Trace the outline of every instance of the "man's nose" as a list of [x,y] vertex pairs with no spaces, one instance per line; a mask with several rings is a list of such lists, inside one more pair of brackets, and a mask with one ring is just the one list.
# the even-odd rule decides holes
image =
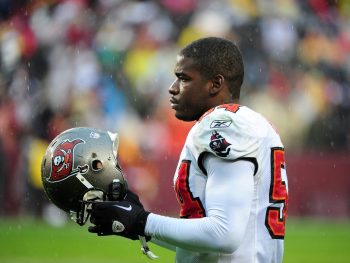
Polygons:
[[170,86],[168,90],[168,91],[171,95],[175,95],[179,93],[179,89],[178,82],[176,79]]

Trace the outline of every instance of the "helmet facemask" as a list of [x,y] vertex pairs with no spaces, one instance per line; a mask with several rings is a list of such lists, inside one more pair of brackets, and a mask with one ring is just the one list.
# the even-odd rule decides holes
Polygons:
[[80,225],[84,225],[89,218],[91,211],[93,202],[104,201],[108,200],[113,201],[121,200],[125,196],[124,186],[121,184],[119,179],[114,179],[110,185],[107,194],[102,191],[93,189],[86,192],[83,197],[79,202],[81,205],[80,209],[76,212],[74,211],[70,211],[70,218],[74,221]]

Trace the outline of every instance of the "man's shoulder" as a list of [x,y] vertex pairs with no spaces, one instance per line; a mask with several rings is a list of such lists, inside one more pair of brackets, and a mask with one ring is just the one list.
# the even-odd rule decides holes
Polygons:
[[260,114],[249,108],[249,107],[238,104],[223,104],[209,110],[201,116],[197,124],[196,130],[199,132],[204,129],[204,130],[219,129],[233,129],[237,132],[244,132],[250,129],[255,129],[259,125],[264,125],[267,123],[264,117]]
[[259,143],[260,132],[265,129],[259,127],[265,125],[257,113],[249,109],[248,107],[237,104],[222,104],[208,111],[196,124],[190,132],[187,142],[187,146],[196,157],[203,152],[208,152],[222,158],[235,159],[256,151]]

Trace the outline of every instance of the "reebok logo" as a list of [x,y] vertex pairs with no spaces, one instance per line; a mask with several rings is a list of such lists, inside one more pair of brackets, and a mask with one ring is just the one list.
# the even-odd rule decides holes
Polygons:
[[230,126],[232,122],[232,121],[219,120],[215,120],[211,123],[210,128],[225,128]]
[[115,206],[122,209],[127,211],[131,211],[132,210],[132,206],[130,204],[128,207],[117,205],[113,205]]

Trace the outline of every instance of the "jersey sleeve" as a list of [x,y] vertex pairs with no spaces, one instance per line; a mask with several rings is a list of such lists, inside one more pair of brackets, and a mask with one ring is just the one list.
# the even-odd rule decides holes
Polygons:
[[254,116],[250,116],[250,112],[243,107],[239,107],[235,113],[224,108],[217,108],[215,109],[198,122],[190,137],[190,143],[188,144],[197,161],[199,166],[203,167],[201,163],[201,158],[206,153],[212,154],[220,158],[228,160],[253,159],[259,147],[259,140],[257,135],[259,131],[255,131],[257,126],[254,122]]
[[[228,162],[211,156],[205,159],[205,165],[208,170],[208,182],[206,187],[207,205],[208,217],[189,219],[181,219],[164,216],[151,213],[148,218],[145,229],[146,234],[170,244],[183,249],[199,252],[233,253],[239,246],[243,239],[249,219],[251,203],[253,198],[254,183],[252,174],[253,172],[253,166],[249,163],[241,161],[235,162]],[[232,191],[232,186],[235,186],[239,191]],[[220,176],[224,173],[229,174],[226,178]]]

